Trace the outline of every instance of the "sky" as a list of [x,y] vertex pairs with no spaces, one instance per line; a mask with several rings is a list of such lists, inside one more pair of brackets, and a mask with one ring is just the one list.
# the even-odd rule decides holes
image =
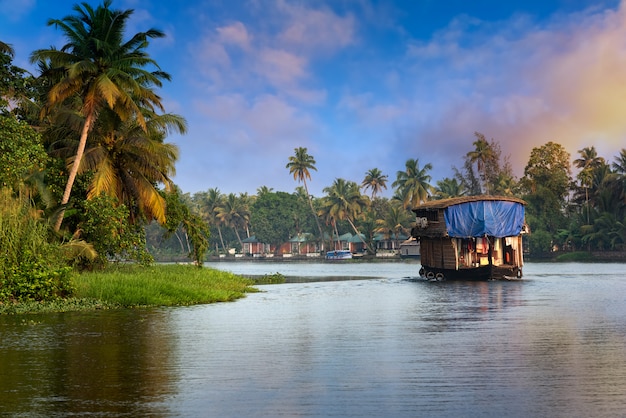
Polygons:
[[[488,0],[185,0],[113,0],[113,9],[134,10],[128,25],[128,36],[154,27],[166,33],[166,38],[153,40],[146,51],[173,78],[158,91],[167,112],[179,114],[188,121],[188,133],[167,137],[181,149],[174,182],[184,191],[192,194],[217,187],[222,193],[255,193],[263,185],[275,191],[293,192],[300,185],[285,167],[297,147],[305,147],[317,162],[308,185],[310,193],[320,198],[336,177],[361,183],[367,171],[376,167],[388,176],[388,188],[382,196],[393,196],[391,184],[408,159],[418,159],[420,166],[431,163],[431,184],[454,175],[454,167],[460,168],[478,132],[499,143],[504,157],[508,157],[517,178],[522,176],[532,149],[551,141],[563,145],[575,160],[583,147],[595,146],[599,155],[612,162],[622,148],[626,148],[626,0],[538,0],[516,1]],[[66,42],[59,30],[47,25],[48,18],[60,19],[73,13],[74,0],[0,0],[0,40],[13,46],[16,53],[14,64],[30,70],[29,57],[33,49],[60,47]],[[101,3],[89,0],[94,7]]]

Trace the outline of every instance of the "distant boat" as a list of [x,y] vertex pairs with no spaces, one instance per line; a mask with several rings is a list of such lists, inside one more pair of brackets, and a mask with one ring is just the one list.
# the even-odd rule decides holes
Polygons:
[[413,209],[416,215],[416,226],[411,230],[411,235],[420,241],[421,265],[420,275],[432,280],[469,280],[518,279],[522,277],[523,257],[522,234],[527,232],[525,221],[524,200],[510,197],[482,195],[429,201]]
[[329,260],[341,260],[352,259],[352,253],[348,250],[335,250],[333,251],[328,251],[326,254],[326,259]]

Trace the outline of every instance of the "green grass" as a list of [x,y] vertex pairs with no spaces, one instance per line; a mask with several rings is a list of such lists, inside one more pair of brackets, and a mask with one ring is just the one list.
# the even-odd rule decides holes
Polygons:
[[179,306],[232,301],[244,297],[246,293],[256,292],[252,280],[230,273],[204,267],[200,268],[190,265],[157,265],[145,267],[134,265],[116,265],[108,267],[102,271],[81,273],[75,276],[72,284],[76,290],[73,298],[43,303],[38,302],[0,305],[0,314],[38,313],[120,308],[163,306]]
[[595,257],[590,252],[578,251],[579,252],[574,252],[561,254],[557,256],[555,261],[562,262],[588,262],[595,261]]

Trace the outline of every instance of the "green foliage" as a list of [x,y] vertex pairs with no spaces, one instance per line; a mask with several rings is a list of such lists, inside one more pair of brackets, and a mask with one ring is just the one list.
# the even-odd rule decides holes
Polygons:
[[544,230],[536,230],[531,233],[528,237],[529,250],[532,255],[536,255],[540,256],[551,252],[553,243],[552,240],[552,235],[548,232]]
[[186,236],[190,239],[191,248],[188,256],[195,262],[198,267],[202,266],[206,252],[208,252],[210,232],[208,224],[204,221],[200,215],[192,212],[188,204],[183,201],[179,188],[175,188],[171,193],[163,193],[167,204],[166,222],[165,226],[166,230],[165,238],[167,238],[181,228],[186,232]]
[[254,232],[256,237],[262,242],[278,245],[289,240],[291,236],[295,235],[302,232],[309,232],[311,227],[311,222],[304,226],[304,220],[310,218],[310,213],[305,201],[299,199],[296,195],[283,192],[269,192],[263,194],[257,198],[251,207],[250,223],[254,226]]
[[551,142],[537,148],[533,148],[528,162],[524,171],[524,176],[521,181],[527,192],[534,193],[540,185],[552,194],[556,200],[562,203],[570,188],[571,180],[570,155],[562,145]]
[[405,164],[405,170],[397,171],[395,181],[391,184],[396,193],[396,197],[403,202],[406,208],[414,208],[422,202],[427,201],[434,188],[430,185],[431,177],[428,173],[433,168],[431,163],[427,163],[420,169],[418,159],[408,159]]
[[285,280],[285,276],[280,273],[276,272],[277,273],[263,275],[262,277],[253,279],[255,284],[280,284],[285,283],[286,279]]
[[58,245],[48,242],[48,228],[45,222],[39,219],[37,211],[33,210],[29,203],[13,197],[10,190],[5,188],[0,191],[0,255],[0,302],[43,301],[61,297],[69,297],[73,291],[71,284],[71,268],[64,265],[61,250]]
[[146,248],[144,229],[139,225],[130,223],[128,210],[125,205],[118,205],[115,198],[103,194],[95,198],[83,202],[84,214],[84,219],[79,225],[84,239],[93,245],[98,254],[96,260],[92,263],[86,260],[84,267],[104,267],[109,260],[116,261],[132,260],[144,265],[150,264],[153,260]]
[[0,114],[8,114],[11,110],[11,106],[14,102],[18,102],[24,97],[28,95],[29,85],[33,78],[26,76],[27,72],[23,69],[13,65],[12,63],[14,51],[9,47],[9,50],[0,50]]
[[17,120],[11,116],[0,116],[0,187],[9,187],[17,190],[29,175],[44,168],[47,160],[47,155],[41,143],[41,137],[29,126],[25,123]]

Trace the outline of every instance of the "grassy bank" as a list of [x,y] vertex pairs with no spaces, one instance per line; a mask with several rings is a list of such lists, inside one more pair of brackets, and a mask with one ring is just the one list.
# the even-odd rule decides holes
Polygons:
[[209,303],[232,301],[242,297],[247,293],[257,291],[252,287],[253,281],[231,273],[208,268],[199,268],[189,265],[158,265],[147,267],[131,265],[109,266],[105,271],[81,273],[73,278],[73,285],[75,289],[74,298],[43,303],[36,302],[13,305],[0,305],[0,314],[36,313],[118,308],[161,306],[180,306]]

